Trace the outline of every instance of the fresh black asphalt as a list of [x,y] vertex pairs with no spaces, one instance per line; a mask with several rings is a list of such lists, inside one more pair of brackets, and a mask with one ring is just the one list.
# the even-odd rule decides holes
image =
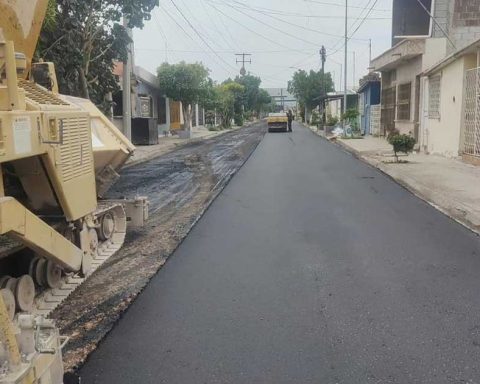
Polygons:
[[189,235],[79,372],[83,383],[166,383],[170,384],[305,383],[325,384],[346,383],[480,383],[480,241],[478,236],[451,220],[380,173],[302,127],[295,125],[293,133],[267,134],[255,152],[209,209]]

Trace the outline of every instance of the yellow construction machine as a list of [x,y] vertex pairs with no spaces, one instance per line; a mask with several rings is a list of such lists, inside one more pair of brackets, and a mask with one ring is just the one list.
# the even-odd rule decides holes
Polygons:
[[268,132],[272,132],[276,131],[287,132],[288,130],[288,117],[286,113],[284,112],[281,112],[277,113],[269,113],[268,117],[267,118]]
[[148,202],[142,196],[130,200],[102,200],[103,196],[118,178],[118,171],[133,152],[134,147],[110,121],[88,100],[59,95],[53,63],[31,63],[49,0],[0,0],[0,384],[13,383],[59,384],[64,380],[60,349],[65,342],[59,335],[52,321],[46,319],[49,313],[82,282],[84,278],[122,246],[128,223],[140,226],[148,215]]

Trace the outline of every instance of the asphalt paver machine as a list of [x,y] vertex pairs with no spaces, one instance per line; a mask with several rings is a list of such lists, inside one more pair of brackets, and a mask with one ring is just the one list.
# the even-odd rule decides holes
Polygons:
[[57,384],[64,382],[61,350],[66,341],[59,334],[48,314],[78,286],[89,274],[123,245],[128,223],[141,226],[148,215],[148,201],[143,197],[136,197],[130,200],[107,200],[101,199],[118,178],[118,172],[133,152],[135,148],[112,123],[88,100],[59,95],[53,63],[31,63],[45,15],[48,0],[0,0],[0,383],[28,383]]

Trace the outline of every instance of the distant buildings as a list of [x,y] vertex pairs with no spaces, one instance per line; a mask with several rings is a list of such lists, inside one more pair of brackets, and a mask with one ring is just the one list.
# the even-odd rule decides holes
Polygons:
[[274,101],[279,110],[284,110],[293,109],[297,107],[297,101],[294,95],[290,94],[286,88],[265,88],[265,89]]

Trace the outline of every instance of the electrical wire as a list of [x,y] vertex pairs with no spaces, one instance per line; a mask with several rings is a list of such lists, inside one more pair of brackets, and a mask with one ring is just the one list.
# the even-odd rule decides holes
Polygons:
[[283,48],[285,48],[292,52],[292,51],[301,53],[304,52],[298,49],[292,48],[278,42],[250,28],[239,22],[235,19],[226,14],[225,13],[210,2],[207,3],[218,12],[235,23],[241,26],[245,29],[254,34],[270,42]]
[[[301,0],[304,2],[312,3],[316,4],[332,6],[340,7],[345,8],[345,5],[343,4],[335,3],[331,3],[322,1],[314,0]],[[377,9],[374,11],[383,12],[391,12],[391,9]],[[360,6],[349,5],[349,8],[364,9],[362,8],[364,7]]]
[[[364,23],[369,14],[370,14],[375,6],[378,2],[378,0],[375,0],[375,1],[370,8],[367,13],[365,17],[364,17],[356,28],[347,39],[348,40],[350,40]],[[345,42],[343,42],[343,44],[337,49],[332,53],[328,54],[330,55],[334,55],[335,54],[345,47]],[[370,0],[369,1],[367,4],[367,6],[372,1]]]
[[235,71],[237,70],[225,60],[217,53],[215,51],[199,32],[197,30],[188,19],[177,5],[174,0],[171,0],[171,2],[183,18],[196,34],[209,49],[219,60]]
[[[326,32],[322,32],[315,29],[310,28],[294,23],[284,20],[280,18],[276,17],[255,9],[251,7],[245,7],[242,9],[248,9],[262,14],[273,19],[295,27],[312,32],[314,32],[321,35],[334,37],[339,38],[343,38],[343,36],[336,34],[331,34]],[[238,8],[230,4],[223,2],[223,4],[239,11]],[[238,4],[247,5],[240,2],[233,0],[233,2]],[[354,40],[364,41],[369,39],[356,39]],[[269,25],[262,22],[262,23],[269,27]],[[318,43],[314,43],[315,46],[318,46]],[[287,33],[281,30],[279,30],[283,33]],[[205,0],[208,1],[213,1],[211,0]],[[248,16],[251,17],[253,16]],[[297,38],[299,37],[294,37]]]
[[235,50],[235,49],[231,43],[226,39],[225,35],[221,32],[216,23],[215,17],[211,17],[210,13],[206,4],[204,0],[200,0],[200,2],[207,16],[211,21],[212,19],[212,24],[217,33],[222,39],[230,49]]
[[231,5],[227,3],[222,3],[229,7],[246,16],[258,22],[259,23],[285,35],[289,36],[300,41],[302,41],[313,46],[318,47],[318,43],[312,42],[295,35],[289,33],[279,28],[273,26],[264,22],[253,16],[246,13],[238,8]]
[[[304,14],[280,11],[269,8],[261,7],[254,7],[248,4],[239,1],[233,0],[229,0],[234,3],[235,3],[244,7],[244,9],[248,9],[266,15],[270,14],[271,15],[277,15],[291,17],[298,17],[326,19],[342,19],[344,16],[322,15]],[[392,17],[372,17],[368,20],[390,20]],[[363,18],[359,15],[358,17],[351,17],[352,20]],[[226,0],[221,1],[225,3]]]
[[195,41],[187,32],[183,27],[182,25],[178,23],[176,19],[163,7],[161,2],[159,2],[159,6],[170,19],[186,34],[191,40],[195,42]]

